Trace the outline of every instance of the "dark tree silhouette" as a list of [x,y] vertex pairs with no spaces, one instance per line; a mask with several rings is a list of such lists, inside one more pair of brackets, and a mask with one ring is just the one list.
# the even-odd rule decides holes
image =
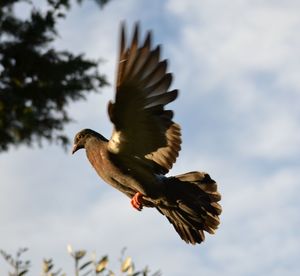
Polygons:
[[[66,109],[68,103],[82,99],[91,91],[98,91],[107,83],[104,75],[99,73],[98,66],[100,62],[88,59],[81,55],[75,55],[68,51],[57,51],[52,44],[58,35],[56,26],[59,19],[65,17],[70,4],[70,0],[47,0],[47,9],[42,11],[34,7],[30,0],[0,0],[0,152],[7,150],[10,146],[22,144],[31,145],[36,142],[40,143],[43,139],[58,142],[63,145],[67,145],[68,139],[63,132],[64,125],[71,121]],[[14,11],[15,6],[20,3],[29,5],[31,11],[26,19],[17,17]],[[108,0],[94,0],[101,5],[105,4]]]
[[[101,8],[110,1],[112,0],[94,0]],[[77,0],[78,3],[80,3],[84,2],[84,0]]]

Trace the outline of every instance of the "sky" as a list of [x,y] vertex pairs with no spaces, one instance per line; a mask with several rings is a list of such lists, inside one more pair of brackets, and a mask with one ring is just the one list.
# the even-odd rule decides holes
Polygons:
[[[113,0],[101,11],[93,1],[87,1],[81,6],[74,5],[66,19],[59,24],[60,38],[55,43],[57,48],[85,54],[88,58],[103,59],[99,69],[106,74],[111,85],[98,94],[90,94],[87,100],[68,105],[70,114],[75,121],[66,127],[66,134],[72,139],[76,132],[87,126],[110,138],[112,128],[106,110],[108,100],[113,99],[120,21],[125,20],[130,30],[134,22],[140,21],[143,31],[152,30],[154,35],[154,44],[163,44],[163,58],[169,59],[169,70],[175,78],[171,87],[180,89],[179,99],[168,106],[175,111],[175,121],[181,125],[183,138],[182,151],[169,175],[195,170],[208,172],[218,183],[222,198],[221,224],[215,235],[207,234],[205,242],[196,246],[188,245],[183,242],[166,219],[153,209],[148,209],[138,212],[131,207],[129,199],[100,180],[88,162],[83,150],[73,156],[58,146],[45,143],[40,147],[29,148],[21,146],[0,154],[0,248],[12,254],[20,247],[31,248],[23,257],[32,260],[31,275],[40,275],[42,259],[52,257],[57,267],[61,267],[72,276],[72,262],[67,252],[67,245],[71,244],[74,249],[85,249],[98,255],[109,254],[111,260],[110,267],[117,271],[121,248],[127,246],[126,254],[131,255],[139,269],[148,265],[152,271],[160,270],[166,276],[199,275],[211,276],[254,275],[300,275],[300,215],[299,187],[300,181],[300,35],[300,2],[296,0],[279,1],[275,0],[256,1],[252,0],[185,0],[148,1],[144,0]],[[5,276],[9,268],[0,258],[0,274]]]

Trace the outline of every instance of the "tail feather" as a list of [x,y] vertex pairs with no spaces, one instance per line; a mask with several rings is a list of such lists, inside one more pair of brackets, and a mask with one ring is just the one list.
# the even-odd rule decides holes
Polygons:
[[156,208],[163,214],[164,214],[183,240],[191,244],[201,243],[205,238],[203,230],[213,235],[220,222],[219,217],[222,211],[221,205],[217,202],[221,200],[221,196],[217,189],[217,185],[215,181],[211,179],[207,173],[195,172],[191,172],[168,178],[166,183],[167,187],[167,196],[170,201],[174,203],[176,207],[169,208],[160,206]]

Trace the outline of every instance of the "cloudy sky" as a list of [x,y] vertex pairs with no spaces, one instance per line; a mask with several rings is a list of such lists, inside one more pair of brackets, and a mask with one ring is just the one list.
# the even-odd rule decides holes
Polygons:
[[[64,267],[66,272],[72,272],[72,264],[66,250],[67,244],[72,244],[75,249],[85,248],[90,252],[95,251],[99,257],[108,253],[112,261],[110,266],[116,269],[121,249],[126,245],[138,268],[148,265],[153,270],[161,270],[165,276],[199,275],[211,276],[216,275],[300,275],[300,214],[299,192],[300,176],[300,36],[300,2],[296,0],[277,1],[233,0],[168,0],[164,1],[128,0],[114,0],[102,11],[91,0],[80,7],[74,6],[67,19],[59,24],[60,38],[56,43],[58,48],[71,50],[76,53],[85,53],[87,57],[104,58],[100,70],[106,73],[112,85],[97,95],[91,94],[86,101],[69,105],[70,113],[76,121],[65,129],[71,139],[78,130],[87,127],[97,130],[110,137],[111,125],[106,114],[107,101],[113,97],[119,22],[125,19],[128,26],[139,19],[143,30],[153,29],[155,43],[163,43],[163,57],[169,59],[169,69],[176,76],[172,87],[180,89],[180,98],[169,106],[175,110],[175,120],[181,124],[183,132],[183,148],[171,175],[193,170],[207,171],[218,183],[223,197],[222,201],[223,211],[221,225],[215,236],[207,235],[204,244],[193,246],[185,244],[164,217],[151,208],[137,213],[130,205],[129,199],[100,180],[87,161],[83,150],[74,156],[57,146],[45,144],[43,148],[18,147],[0,155],[0,248],[12,253],[22,246],[30,247],[30,251],[23,256],[33,261],[32,275],[39,275],[41,259],[53,257],[57,267]],[[0,274],[5,276],[9,267],[0,259]]]

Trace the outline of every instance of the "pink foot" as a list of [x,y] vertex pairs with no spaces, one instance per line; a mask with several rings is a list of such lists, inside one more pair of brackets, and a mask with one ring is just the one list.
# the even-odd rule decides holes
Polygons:
[[139,192],[137,192],[133,197],[131,200],[131,205],[136,209],[139,211],[141,211],[143,207],[142,202],[143,194],[142,194]]

